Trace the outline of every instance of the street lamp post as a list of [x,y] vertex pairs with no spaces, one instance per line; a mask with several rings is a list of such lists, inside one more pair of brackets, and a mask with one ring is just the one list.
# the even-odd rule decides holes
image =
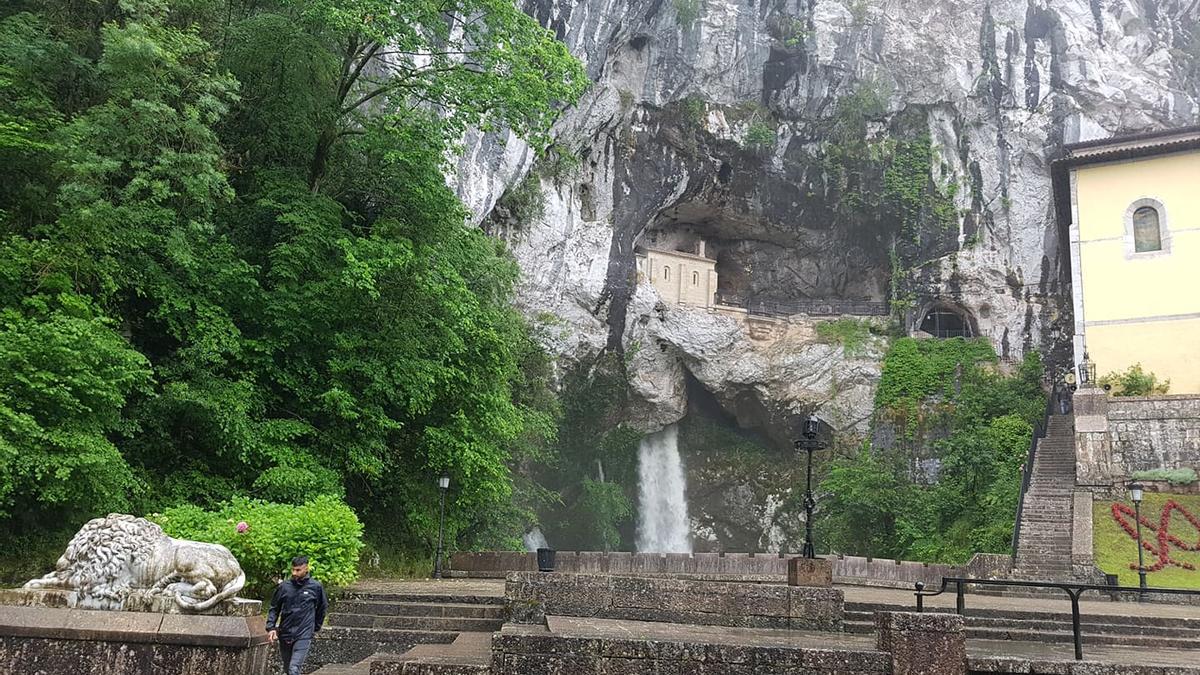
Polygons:
[[824,441],[817,438],[819,429],[819,420],[811,415],[803,424],[803,438],[795,441],[795,449],[807,451],[806,494],[804,502],[806,516],[805,529],[805,539],[802,550],[802,557],[812,559],[816,557],[812,534],[813,511],[815,504],[812,489],[812,460],[814,451],[823,449],[827,446]]
[[442,578],[442,569],[441,569],[443,549],[445,500],[445,495],[450,483],[450,479],[448,475],[444,474],[438,479],[438,485],[440,493],[440,506],[439,529],[438,543],[435,561],[435,569],[433,574],[433,578],[438,579]]
[[1146,573],[1144,563],[1144,558],[1140,520],[1140,503],[1143,497],[1143,489],[1141,485],[1137,483],[1131,483],[1129,486],[1131,497],[1135,507],[1135,515],[1136,531],[1138,554],[1138,564],[1139,586],[1143,590],[1147,588]]

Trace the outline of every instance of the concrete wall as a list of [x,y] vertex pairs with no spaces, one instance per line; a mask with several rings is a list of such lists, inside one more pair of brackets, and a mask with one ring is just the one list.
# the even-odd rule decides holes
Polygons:
[[[1073,171],[1073,204],[1076,216],[1072,236],[1073,267],[1077,270],[1075,287],[1077,334],[1082,326],[1083,343],[1102,372],[1118,371],[1140,362],[1146,369],[1171,380],[1172,393],[1200,393],[1200,360],[1193,358],[1194,346],[1200,342],[1200,294],[1185,291],[1200,283],[1200,192],[1196,189],[1200,168],[1200,152],[1192,151],[1134,160],[1087,166]],[[1159,209],[1162,249],[1154,252],[1134,252],[1130,216],[1139,205]]]
[[[584,552],[558,551],[555,570],[567,573],[661,575],[745,581],[764,581],[782,583],[787,577],[787,557],[775,554],[721,553],[665,554],[618,552]],[[939,584],[944,576],[967,576],[975,578],[994,578],[1006,574],[1009,557],[1005,555],[977,555],[967,566],[955,566],[850,556],[832,557],[834,583],[904,588],[909,590],[918,580],[927,585]],[[511,571],[533,571],[537,570],[535,554],[518,552],[458,552],[450,556],[450,569],[474,577],[503,578]]]

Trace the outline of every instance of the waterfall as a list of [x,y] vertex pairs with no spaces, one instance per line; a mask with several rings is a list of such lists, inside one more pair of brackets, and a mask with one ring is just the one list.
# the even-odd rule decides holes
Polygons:
[[685,480],[678,448],[678,433],[676,425],[672,424],[661,431],[648,435],[641,440],[639,448],[639,519],[637,535],[637,549],[642,552],[691,553],[690,531],[685,494]]
[[540,548],[549,548],[547,541],[539,527],[535,526],[523,535],[523,540],[527,551],[533,552]]

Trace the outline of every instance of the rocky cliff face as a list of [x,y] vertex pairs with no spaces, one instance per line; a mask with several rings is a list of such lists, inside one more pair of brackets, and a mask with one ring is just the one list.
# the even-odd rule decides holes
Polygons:
[[[864,431],[878,370],[878,349],[849,359],[838,345],[818,341],[809,322],[795,322],[760,340],[736,317],[666,304],[635,275],[635,247],[684,230],[707,239],[725,294],[762,299],[835,298],[893,299],[911,330],[932,305],[961,311],[1002,354],[1014,358],[1033,346],[1054,354],[1069,342],[1070,306],[1051,194],[1049,164],[1063,144],[1111,134],[1195,123],[1200,112],[1200,0],[525,0],[525,9],[562,38],[586,65],[596,85],[557,125],[558,154],[539,159],[518,141],[491,136],[472,139],[458,166],[458,191],[483,225],[508,240],[524,271],[519,300],[531,316],[546,321],[547,344],[561,359],[580,360],[606,349],[626,352],[633,389],[641,399],[634,422],[648,431],[681,418],[686,412],[687,372],[746,425],[764,425],[775,415],[815,409],[840,429]],[[500,198],[530,171],[545,207],[523,215]],[[551,160],[578,156],[579,164]]]
[[[727,404],[749,396],[764,408],[837,407],[841,425],[860,426],[867,415],[876,365],[842,357],[838,348],[798,336],[762,347],[730,318],[664,304],[634,275],[634,249],[653,236],[686,227],[709,240],[725,293],[764,299],[827,298],[884,299],[894,282],[914,324],[934,302],[964,310],[1001,353],[1015,358],[1031,346],[1050,351],[1062,344],[1070,319],[1050,190],[1049,166],[1062,144],[1120,132],[1194,123],[1199,115],[1200,1],[1000,0],[526,0],[525,9],[551,29],[584,61],[596,85],[558,125],[559,153],[580,157],[580,167],[548,167],[519,142],[492,136],[474,139],[459,164],[459,192],[481,222],[508,240],[525,273],[519,299],[533,317],[552,317],[550,348],[567,360],[638,345],[631,367],[634,388],[646,400],[639,424],[652,429],[684,414],[684,369]],[[492,212],[505,190],[532,169],[546,207],[526,221]]]

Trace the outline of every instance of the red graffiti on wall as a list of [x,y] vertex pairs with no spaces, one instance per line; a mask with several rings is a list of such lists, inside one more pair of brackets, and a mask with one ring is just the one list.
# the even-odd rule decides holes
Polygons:
[[[1170,554],[1172,547],[1184,551],[1193,552],[1200,551],[1200,520],[1181,505],[1173,500],[1168,500],[1163,506],[1157,523],[1153,523],[1146,516],[1134,521],[1142,523],[1143,537],[1140,545],[1154,557],[1155,562],[1146,568],[1150,572],[1159,571],[1169,565],[1179,567],[1186,570],[1196,570],[1194,564],[1172,558]],[[1135,525],[1130,519],[1135,517],[1135,509],[1123,503],[1113,503],[1111,509],[1113,518],[1132,539],[1137,540],[1137,533]],[[1171,516],[1177,511],[1195,530],[1197,542],[1189,543],[1170,533]],[[1129,568],[1137,570],[1137,563],[1131,563]]]

